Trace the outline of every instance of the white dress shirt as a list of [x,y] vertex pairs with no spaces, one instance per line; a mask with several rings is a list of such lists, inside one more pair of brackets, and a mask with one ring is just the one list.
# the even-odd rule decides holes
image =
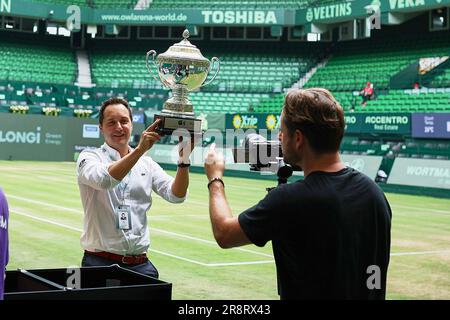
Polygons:
[[[170,176],[154,161],[148,156],[142,156],[122,181],[117,180],[109,174],[108,167],[114,162],[120,159],[120,153],[105,143],[100,148],[83,150],[80,154],[77,163],[77,171],[79,188],[84,211],[84,228],[80,241],[83,249],[91,251],[104,251],[122,255],[135,255],[146,253],[150,243],[146,213],[152,205],[152,190],[166,200],[173,203],[179,203],[184,201],[186,197],[180,198],[175,196],[171,189],[174,179]],[[115,210],[120,205],[130,205],[131,217],[131,229],[123,230],[118,228]]]

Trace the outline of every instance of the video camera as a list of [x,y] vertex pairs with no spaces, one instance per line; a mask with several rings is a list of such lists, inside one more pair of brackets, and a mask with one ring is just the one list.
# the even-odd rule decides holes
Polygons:
[[288,178],[292,175],[293,171],[301,171],[301,168],[284,163],[281,145],[280,141],[274,140],[267,141],[264,137],[255,133],[246,135],[244,142],[244,146],[233,149],[233,155],[235,163],[249,163],[251,171],[260,171],[276,173],[277,174],[279,183],[286,183]]

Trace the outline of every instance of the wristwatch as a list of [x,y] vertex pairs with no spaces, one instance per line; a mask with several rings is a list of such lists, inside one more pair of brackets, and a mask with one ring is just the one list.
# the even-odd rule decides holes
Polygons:
[[191,164],[189,163],[191,162],[185,163],[181,161],[178,161],[177,166],[181,168],[190,167]]

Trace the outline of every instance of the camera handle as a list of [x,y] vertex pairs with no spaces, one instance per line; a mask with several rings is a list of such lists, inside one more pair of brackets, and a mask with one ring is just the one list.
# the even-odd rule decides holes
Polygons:
[[[292,166],[288,164],[287,165],[281,157],[279,160],[278,158],[278,168],[277,172],[278,182],[278,186],[282,184],[286,184],[289,177],[292,176],[293,170]],[[268,191],[266,192],[270,192],[271,190],[275,188],[276,187],[269,187],[265,189]]]

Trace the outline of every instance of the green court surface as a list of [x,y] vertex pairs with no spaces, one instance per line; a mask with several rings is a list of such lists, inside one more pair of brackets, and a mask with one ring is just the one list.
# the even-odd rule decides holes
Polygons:
[[[275,266],[270,243],[264,249],[252,245],[233,249],[220,249],[213,239],[208,212],[208,200],[205,175],[192,173],[188,200],[182,204],[169,204],[154,194],[152,207],[149,213],[151,240],[149,257],[159,270],[160,278],[173,284],[173,299],[277,299]],[[83,213],[75,173],[75,163],[45,162],[0,161],[0,184],[7,196],[10,208],[10,262],[7,269],[62,268],[80,265],[82,253],[79,241],[82,228]],[[387,194],[393,210],[391,261],[389,265],[387,299],[450,299],[450,200],[427,197]],[[225,177],[228,199],[235,215],[254,204],[266,194],[265,188],[276,184],[272,181]]]

